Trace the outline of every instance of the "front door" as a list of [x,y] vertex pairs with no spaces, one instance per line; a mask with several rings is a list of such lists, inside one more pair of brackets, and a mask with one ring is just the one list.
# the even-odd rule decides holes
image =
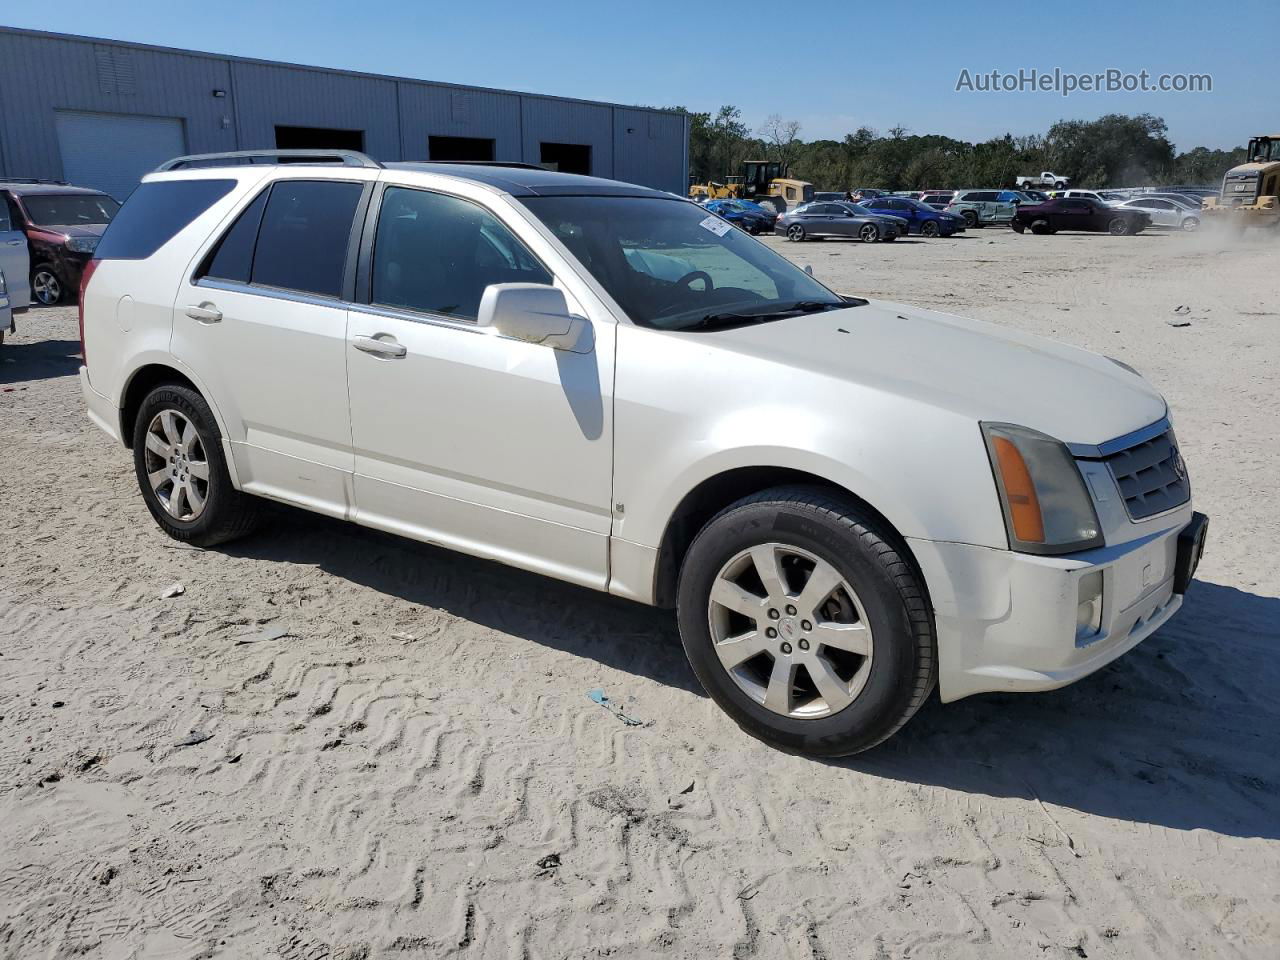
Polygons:
[[[27,239],[14,215],[13,205],[4,194],[0,194],[0,272],[4,276],[11,309],[26,309],[30,302],[30,270]],[[2,326],[6,330],[10,324],[7,320]]]
[[313,510],[344,518],[350,516],[352,459],[346,379],[347,268],[357,210],[372,185],[335,172],[327,179],[279,179],[249,203],[180,289],[174,310],[172,353],[190,367],[220,405],[241,486],[249,492],[304,505]]
[[389,183],[370,212],[365,234],[374,239],[362,262],[356,306],[349,312],[347,360],[355,470],[356,519],[361,523],[603,589],[607,584],[608,537],[611,530],[613,323],[588,314],[566,289],[571,308],[592,320],[596,343],[589,353],[573,353],[506,338],[475,323],[481,296],[490,283],[555,283],[543,240],[521,223],[510,227],[475,199]]

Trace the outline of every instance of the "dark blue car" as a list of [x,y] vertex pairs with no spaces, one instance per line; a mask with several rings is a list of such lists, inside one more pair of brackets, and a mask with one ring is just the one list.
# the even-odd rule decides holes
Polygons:
[[883,214],[888,214],[906,219],[909,224],[909,232],[927,237],[948,236],[965,229],[965,223],[963,217],[943,211],[911,198],[888,196],[882,196],[862,201],[862,205]]
[[738,199],[722,199],[709,201],[703,206],[751,234],[771,233],[777,218],[776,214],[752,202]]

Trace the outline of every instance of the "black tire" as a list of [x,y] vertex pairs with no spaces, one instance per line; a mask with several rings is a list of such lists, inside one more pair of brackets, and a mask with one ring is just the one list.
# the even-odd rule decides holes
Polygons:
[[873,223],[867,223],[859,228],[858,237],[864,242],[869,243],[878,242],[881,238],[881,233],[878,227]]
[[980,220],[976,211],[972,210],[963,210],[962,215],[968,228],[975,229],[981,226]]
[[1054,189],[1059,190],[1065,190],[1067,186],[1066,181],[1059,181],[1054,184]]
[[1193,232],[1199,228],[1201,222],[1199,218],[1195,217],[1188,217],[1182,222],[1181,227],[1182,230],[1188,232]]
[[[133,427],[133,449],[136,475],[144,501],[158,525],[173,539],[201,547],[208,547],[234,540],[251,532],[259,521],[259,506],[256,498],[236,490],[233,486],[227,469],[217,423],[207,403],[199,393],[185,386],[172,384],[155,387],[143,400]],[[176,411],[194,427],[208,467],[208,477],[203,508],[193,519],[185,520],[171,516],[148,480],[149,470],[158,464],[148,464],[148,457],[157,457],[147,449],[147,435],[153,420],[164,410]]]
[[786,234],[788,240],[794,242],[800,242],[806,239],[806,232],[803,226],[797,222],[787,227]]
[[44,262],[35,265],[31,270],[30,287],[33,299],[44,306],[53,306],[67,302],[70,292],[64,278],[51,264]]
[[[786,485],[746,497],[717,514],[696,537],[682,565],[678,594],[678,619],[683,643],[692,667],[706,691],[747,733],[781,749],[819,756],[843,756],[870,749],[894,734],[915,714],[934,688],[937,671],[936,642],[930,608],[923,585],[895,535],[850,498],[819,487]],[[858,595],[871,631],[871,659],[865,683],[848,706],[820,718],[799,719],[769,710],[742,690],[722,665],[715,650],[709,613],[710,590],[725,565],[745,550],[772,541],[801,549],[833,566]]]
[[1030,226],[1031,232],[1036,235],[1047,235],[1052,232],[1048,221],[1043,219],[1033,220]]
[[1018,220],[1014,220],[1010,222],[1011,229],[1017,233],[1021,234],[1025,232],[1026,226]]
[[921,224],[920,232],[922,237],[931,238],[936,238],[939,234],[939,229],[938,222],[933,220],[928,220]]
[[1128,219],[1122,216],[1112,217],[1108,224],[1108,232],[1113,236],[1125,236],[1134,231]]

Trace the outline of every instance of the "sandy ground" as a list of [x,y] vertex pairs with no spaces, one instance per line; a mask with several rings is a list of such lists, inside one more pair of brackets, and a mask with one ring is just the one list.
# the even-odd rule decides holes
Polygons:
[[[154,528],[136,491],[128,455],[86,422],[78,395],[74,309],[33,310],[0,353],[0,883],[0,957],[181,958],[558,957],[1064,958],[1276,957],[1280,951],[1280,425],[1280,246],[1255,238],[1224,250],[1197,236],[1022,236],[990,229],[945,242],[774,244],[839,289],[987,318],[1079,344],[1130,361],[1168,394],[1200,507],[1214,517],[1209,551],[1182,614],[1136,651],[1072,688],[1037,696],[983,696],[946,706],[931,702],[895,740],[871,754],[832,764],[779,754],[747,738],[698,690],[668,616],[609,597],[283,509],[259,536],[212,552],[180,548]],[[643,725],[630,727],[587,697],[601,687]],[[1185,304],[1190,327],[1166,325]]]

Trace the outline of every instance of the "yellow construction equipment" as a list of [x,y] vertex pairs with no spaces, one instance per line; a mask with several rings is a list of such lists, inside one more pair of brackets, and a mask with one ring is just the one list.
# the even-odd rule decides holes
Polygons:
[[778,161],[748,160],[743,163],[743,175],[726,177],[723,183],[712,181],[691,184],[689,192],[690,199],[722,199],[730,197],[749,200],[780,214],[790,208],[813,200],[814,188],[811,183],[791,178],[788,164]]
[[1256,136],[1249,142],[1248,161],[1229,170],[1224,177],[1220,198],[1205,198],[1202,213],[1206,224],[1228,225],[1240,229],[1251,226],[1280,227],[1280,134]]

